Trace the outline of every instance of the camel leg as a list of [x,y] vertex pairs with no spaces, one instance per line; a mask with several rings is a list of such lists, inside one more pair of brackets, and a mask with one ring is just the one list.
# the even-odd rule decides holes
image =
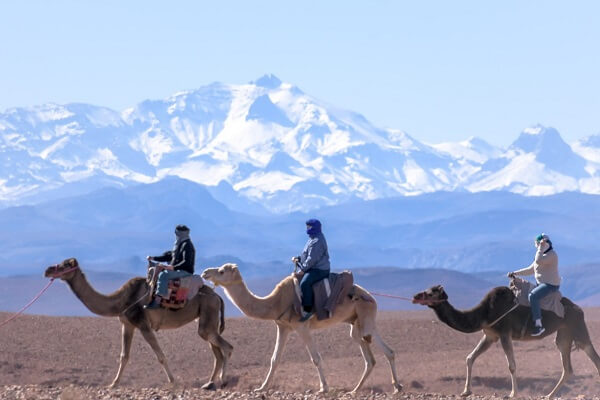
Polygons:
[[310,356],[313,363],[317,369],[319,377],[320,383],[320,388],[319,393],[326,393],[329,389],[325,377],[322,366],[322,360],[310,333],[309,328],[306,327],[306,325],[301,325],[297,330],[305,345],[308,351]]
[[202,389],[209,390],[216,390],[217,386],[216,387],[215,381],[220,370],[222,373],[223,363],[223,355],[221,351],[218,347],[214,345],[209,343],[209,345],[213,353],[214,358],[213,369],[211,373],[209,381],[202,386]]
[[511,377],[511,381],[512,389],[509,397],[511,398],[515,397],[517,389],[516,372],[516,363],[514,357],[512,338],[510,337],[510,333],[501,336],[500,341],[506,357]]
[[203,389],[210,390],[215,390],[216,388],[215,382],[218,374],[221,382],[221,386],[226,385],[226,366],[234,347],[220,335],[214,332],[208,333],[199,330],[200,337],[209,342],[215,358],[213,369],[209,382],[202,386]]
[[288,338],[291,331],[289,328],[277,325],[277,337],[275,346],[273,354],[271,358],[271,362],[269,371],[265,380],[261,386],[254,391],[264,391],[270,384],[274,375],[275,370],[277,367],[281,358],[282,353]]
[[588,339],[585,343],[581,344],[579,344],[580,347],[586,354],[594,364],[600,376],[600,357],[596,351],[591,341],[591,340]]
[[477,357],[487,350],[497,339],[492,338],[484,334],[484,336],[477,345],[472,352],[468,355],[466,359],[467,369],[467,373],[464,391],[461,396],[465,397],[472,394],[471,387],[471,382],[472,370],[473,364]]
[[547,398],[552,398],[572,373],[571,354],[571,348],[573,340],[571,335],[563,330],[559,330],[556,337],[555,342],[561,354],[561,357],[563,369],[561,376],[558,382],[552,391],[548,394]]
[[400,392],[403,388],[401,384],[399,383],[395,364],[395,354],[393,350],[382,340],[377,331],[373,331],[373,337],[375,344],[379,347],[386,357],[389,363],[391,371],[392,378],[392,382],[394,387],[394,393]]
[[363,337],[363,335],[358,326],[358,324],[352,324],[350,333],[353,340],[359,344],[362,355],[365,362],[365,368],[361,377],[359,381],[355,387],[351,392],[353,394],[357,392],[370,374],[376,362],[375,358],[370,348],[370,344]]
[[113,381],[109,386],[109,388],[113,388],[117,386],[119,382],[125,367],[128,362],[133,337],[135,329],[133,325],[126,323],[122,323],[122,348],[120,356],[120,362],[117,374]]
[[168,366],[166,358],[160,347],[155,335],[153,331],[149,328],[140,329],[142,335],[151,347],[155,353],[159,362],[162,366],[167,376],[170,383],[174,383],[174,378]]
[[213,370],[209,381],[201,387],[207,390],[214,390],[217,388],[215,384],[218,375],[221,383],[221,387],[226,385],[226,369],[228,361],[233,351],[233,346],[221,336],[220,321],[222,309],[220,311],[218,307],[222,306],[222,300],[218,298],[218,303],[214,304],[214,308],[207,307],[203,312],[199,311],[198,318],[198,333],[200,337],[209,343],[214,356],[214,361]]

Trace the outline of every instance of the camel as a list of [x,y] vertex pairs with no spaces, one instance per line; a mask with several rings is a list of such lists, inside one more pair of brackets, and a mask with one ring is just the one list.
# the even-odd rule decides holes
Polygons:
[[489,349],[491,345],[499,340],[506,356],[511,377],[512,390],[509,397],[514,397],[517,391],[516,370],[512,340],[538,340],[557,332],[555,342],[561,354],[563,371],[558,382],[547,397],[552,398],[566,380],[573,372],[571,361],[572,344],[584,351],[594,364],[600,375],[600,358],[596,352],[590,338],[582,309],[564,296],[561,301],[566,312],[563,319],[550,311],[542,310],[542,319],[546,331],[540,336],[535,337],[526,333],[527,321],[531,321],[529,306],[516,305],[514,293],[507,287],[497,287],[489,291],[478,305],[470,310],[462,311],[455,309],[448,301],[448,296],[441,285],[437,285],[413,296],[413,303],[425,305],[433,309],[439,319],[453,329],[467,333],[473,333],[483,330],[484,336],[466,359],[467,369],[466,383],[462,396],[472,395],[471,386],[472,367],[477,357]]
[[182,309],[175,311],[163,308],[150,310],[143,309],[143,304],[150,294],[146,279],[140,277],[132,278],[119,289],[110,295],[104,295],[96,292],[86,279],[75,258],[69,258],[59,264],[46,268],[45,277],[58,278],[66,282],[74,293],[91,312],[103,316],[117,316],[122,324],[122,347],[118,371],[109,388],[117,387],[128,360],[135,328],[139,329],[143,337],[155,353],[170,383],[174,384],[174,378],[167,364],[167,360],[160,347],[153,330],[178,328],[198,318],[198,335],[209,343],[214,356],[214,364],[210,379],[202,388],[214,391],[217,387],[216,381],[218,374],[221,386],[226,385],[225,370],[233,348],[221,335],[224,329],[224,304],[222,298],[209,287],[205,285],[195,297]]
[[321,393],[328,392],[328,387],[321,363],[321,357],[312,339],[310,330],[325,328],[341,323],[347,323],[351,325],[350,336],[358,343],[365,362],[365,368],[359,381],[352,391],[354,393],[359,390],[375,365],[375,360],[370,345],[372,341],[383,351],[390,365],[394,392],[402,391],[402,385],[398,382],[395,365],[394,351],[386,345],[377,332],[375,320],[377,309],[377,304],[371,295],[358,285],[354,285],[349,296],[338,305],[332,317],[321,321],[312,318],[305,322],[299,322],[300,315],[292,308],[295,294],[294,276],[288,276],[281,281],[267,297],[256,297],[246,286],[236,264],[225,264],[218,268],[209,268],[202,273],[202,277],[224,288],[226,294],[243,313],[251,318],[274,321],[277,327],[277,337],[269,371],[263,383],[256,391],[265,391],[270,385],[291,331],[296,331],[303,341],[318,372]]

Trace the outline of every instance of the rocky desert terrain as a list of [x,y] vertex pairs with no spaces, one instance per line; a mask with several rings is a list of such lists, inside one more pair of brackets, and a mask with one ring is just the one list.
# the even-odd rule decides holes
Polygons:
[[[120,349],[120,324],[116,318],[86,317],[54,317],[31,315],[22,316],[0,329],[0,399],[242,399],[458,399],[464,385],[466,356],[480,339],[481,334],[464,334],[453,330],[438,321],[432,311],[425,308],[421,311],[381,312],[378,317],[379,330],[383,338],[396,352],[396,362],[404,392],[393,396],[388,366],[383,354],[376,349],[377,364],[360,393],[354,397],[347,394],[359,378],[364,366],[359,349],[350,339],[348,326],[340,326],[315,333],[315,338],[324,360],[324,366],[331,392],[325,395],[317,395],[318,381],[316,371],[298,337],[292,334],[270,392],[254,393],[267,373],[275,338],[275,325],[271,322],[250,320],[244,317],[227,319],[224,335],[235,347],[228,371],[229,381],[225,388],[212,392],[203,391],[200,387],[206,381],[212,366],[212,355],[208,346],[196,333],[196,327],[193,323],[178,330],[159,331],[157,335],[178,383],[170,386],[153,353],[138,332],[134,338],[130,360],[118,389],[105,388],[116,374]],[[520,398],[538,398],[550,391],[561,374],[561,361],[552,336],[537,342],[515,342],[515,349]],[[473,399],[500,399],[510,394],[510,382],[507,363],[498,343],[478,359],[474,366]],[[574,375],[558,394],[565,399],[600,399],[600,378],[593,365],[582,351],[575,351],[573,355]],[[600,308],[588,308],[586,318],[596,348],[600,351]],[[11,313],[0,313],[0,321],[7,319]]]

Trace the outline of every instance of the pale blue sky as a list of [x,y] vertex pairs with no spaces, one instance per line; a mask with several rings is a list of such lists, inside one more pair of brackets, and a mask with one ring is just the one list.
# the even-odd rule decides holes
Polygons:
[[233,1],[23,1],[1,2],[0,8],[0,109],[52,102],[86,102],[120,110],[148,98],[164,98],[177,91],[196,88],[214,81],[244,84],[268,72],[335,106],[358,111],[378,126],[402,129],[426,142],[454,141],[477,135],[497,145],[508,145],[524,127],[537,123],[556,127],[568,142],[600,131],[600,1],[509,1],[495,2],[473,1]]

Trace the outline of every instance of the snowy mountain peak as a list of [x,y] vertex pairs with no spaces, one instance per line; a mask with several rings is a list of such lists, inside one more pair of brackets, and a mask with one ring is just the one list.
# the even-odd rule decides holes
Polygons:
[[276,76],[272,74],[266,74],[251,83],[268,89],[274,89],[279,87],[282,83],[282,81]]
[[0,114],[0,205],[16,204],[81,193],[103,186],[120,186],[159,181],[172,175],[212,187],[231,207],[248,208],[253,201],[272,211],[282,212],[311,209],[356,198],[368,199],[425,193],[441,190],[505,190],[536,195],[572,190],[600,193],[600,168],[590,167],[592,158],[574,153],[555,129],[538,125],[524,130],[507,153],[476,137],[457,143],[425,144],[398,129],[380,129],[359,113],[335,108],[310,96],[273,75],[266,75],[249,84],[237,85],[216,82],[193,90],[179,92],[161,100],[146,100],[121,112],[86,104],[46,105],[28,108],[16,108]]
[[514,141],[510,147],[511,149],[520,150],[524,152],[530,152],[538,154],[552,149],[553,148],[562,151],[570,151],[570,147],[562,138],[559,133],[555,128],[542,126],[538,124],[532,127],[527,128],[521,132],[517,140]]
[[456,143],[448,142],[431,145],[437,150],[454,157],[470,162],[481,164],[492,158],[499,157],[502,153],[501,149],[493,146],[484,140],[474,136],[472,136],[466,140]]

